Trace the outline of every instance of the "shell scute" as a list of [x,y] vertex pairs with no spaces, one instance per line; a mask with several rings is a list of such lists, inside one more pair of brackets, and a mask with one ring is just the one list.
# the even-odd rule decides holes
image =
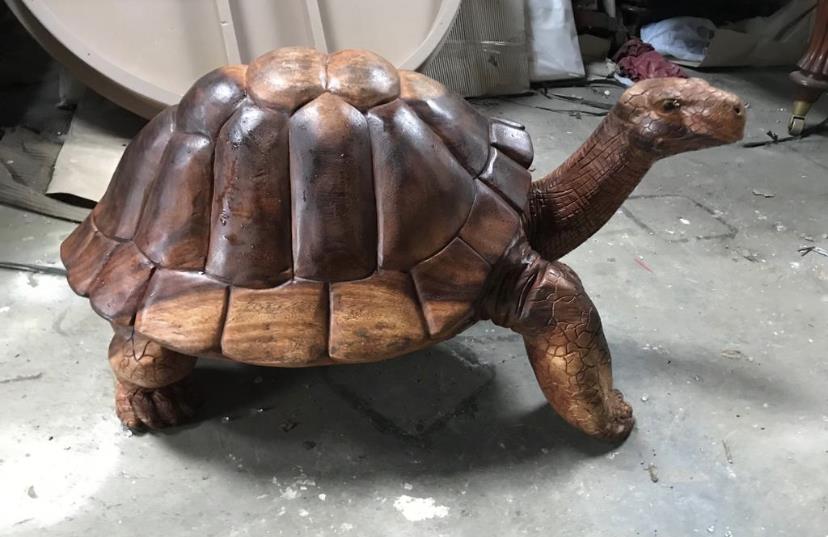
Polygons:
[[474,314],[474,304],[490,271],[490,264],[458,237],[451,242],[440,252],[414,267],[411,274],[421,303],[430,334],[434,338],[440,338],[446,334],[451,334],[470,320]]
[[229,65],[214,70],[200,78],[181,99],[177,111],[177,129],[183,132],[194,134],[200,134],[214,141],[223,124],[245,97],[246,74],[247,66],[243,65]]
[[291,245],[290,170],[288,146],[288,116],[284,113],[263,109],[248,103],[239,108],[223,127],[216,146],[213,169],[213,189],[210,236],[205,272],[234,285],[255,288],[271,287],[290,279],[292,272]]
[[467,101],[452,93],[440,83],[422,74],[411,71],[400,71],[401,98],[430,126],[456,158],[472,176],[477,176],[485,166],[489,152],[489,121],[475,110]]
[[397,98],[400,93],[400,78],[396,68],[385,59],[371,52],[351,49],[337,52],[328,56],[326,65],[327,73],[327,91],[339,96],[356,108],[363,111],[380,104],[385,103]]
[[423,320],[413,284],[408,274],[395,271],[380,271],[370,277],[359,281],[331,283],[331,323],[328,352],[333,360],[347,362],[363,362],[392,357],[411,351],[429,342],[428,333]]
[[513,122],[506,122],[495,119],[490,123],[490,141],[492,146],[502,151],[520,165],[525,168],[529,168],[533,160],[534,156],[533,146],[529,135],[522,126]]
[[227,317],[222,337],[222,354],[232,359],[254,364],[307,365],[324,361],[327,357],[328,289],[325,283],[294,280],[278,287],[267,289],[248,289],[235,287],[231,289]]
[[175,118],[177,107],[173,106],[166,109],[149,122],[128,145],[113,175],[105,194],[92,212],[96,225],[108,237],[124,240],[131,240],[138,225],[147,191],[159,173],[163,155],[175,129]]
[[474,180],[457,161],[433,131],[403,102],[396,101],[371,109],[367,114],[373,150],[373,170],[377,201],[377,209],[380,229],[379,234],[380,267],[389,270],[408,270],[418,262],[431,256],[453,239],[466,219],[474,199]]
[[139,333],[169,348],[181,353],[191,355],[218,351],[220,347],[220,340],[225,314],[228,288],[224,283],[217,281],[202,273],[197,272],[163,269],[157,269],[151,277],[141,306],[137,314],[134,327]]
[[460,237],[489,263],[493,264],[498,261],[506,248],[521,226],[520,215],[498,194],[481,182],[478,182],[478,190],[474,205],[468,219],[460,233]]
[[155,267],[153,263],[131,242],[121,244],[115,249],[105,265],[96,277],[89,293],[91,306],[99,315],[116,324],[127,326],[131,324],[142,299],[149,279]]
[[518,210],[523,211],[527,198],[527,194],[531,184],[531,175],[527,169],[520,165],[496,148],[492,148],[489,160],[478,178],[498,192]]
[[290,118],[290,186],[292,193],[294,272],[298,277],[321,281],[343,281],[364,278],[377,268],[377,223],[372,172],[371,142],[365,116],[355,108],[336,96],[326,93],[305,106]]
[[175,132],[163,157],[159,174],[145,201],[140,222],[133,241],[155,264],[168,268],[191,269],[203,270],[206,257],[209,237],[212,183],[213,144],[205,136]]
[[248,93],[254,101],[263,107],[290,113],[322,94],[325,90],[326,80],[325,55],[315,50],[299,47],[288,47],[275,50],[258,57],[250,64],[247,74]]
[[90,215],[78,228],[76,228],[61,246],[61,259],[67,269],[67,276],[68,282],[73,291],[82,296],[88,296],[89,291],[96,278],[120,243],[107,237],[96,228]]

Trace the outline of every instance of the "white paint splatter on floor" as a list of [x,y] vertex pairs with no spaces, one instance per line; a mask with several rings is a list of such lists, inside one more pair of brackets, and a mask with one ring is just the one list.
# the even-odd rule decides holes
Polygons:
[[448,515],[449,508],[441,505],[436,505],[434,498],[420,498],[403,495],[397,498],[393,505],[408,521],[419,521],[436,518],[442,518]]

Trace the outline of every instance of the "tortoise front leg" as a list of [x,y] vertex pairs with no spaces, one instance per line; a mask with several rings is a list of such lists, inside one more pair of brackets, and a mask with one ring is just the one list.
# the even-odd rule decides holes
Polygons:
[[569,423],[591,436],[610,441],[620,441],[627,437],[634,424],[631,407],[625,402],[620,391],[613,388],[610,352],[604,336],[599,315],[574,272],[563,263],[546,261],[524,244],[516,259],[514,252],[503,260],[512,267],[500,273],[505,283],[511,287],[511,293],[501,290],[489,310],[494,321],[523,335],[528,355],[543,393],[556,412]]
[[[611,357],[597,310],[585,292],[578,278],[570,268],[562,263],[550,263],[539,282],[535,284],[529,296],[544,296],[531,307],[537,309],[538,323],[523,330],[524,339],[529,358],[543,393],[554,408],[566,421],[590,435],[611,441],[623,440],[630,432],[634,423],[631,407],[625,402],[620,391],[613,388]],[[538,326],[544,317],[543,326]]]
[[116,379],[116,413],[124,425],[132,429],[150,428],[155,429],[177,425],[194,415],[195,397],[189,377],[198,359],[165,348],[129,329],[115,326],[115,333],[109,347],[109,362]]

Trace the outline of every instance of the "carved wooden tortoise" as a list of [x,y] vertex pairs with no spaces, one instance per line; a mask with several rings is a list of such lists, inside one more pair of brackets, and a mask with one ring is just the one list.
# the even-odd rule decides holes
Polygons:
[[155,117],[128,146],[105,195],[89,217],[63,242],[61,253],[71,287],[116,329],[108,354],[116,379],[116,410],[125,426],[154,428],[177,424],[193,414],[188,378],[198,356],[218,357],[258,365],[292,367],[375,361],[398,356],[451,337],[482,318],[520,332],[545,395],[565,420],[591,435],[612,440],[625,438],[633,424],[632,411],[612,385],[610,358],[597,313],[574,272],[555,260],[593,234],[614,212],[656,158],[739,139],[744,122],[740,100],[697,80],[646,81],[629,90],[587,143],[556,171],[533,185],[527,169],[533,158],[532,143],[522,126],[508,121],[487,119],[435,81],[415,72],[400,71],[373,53],[351,49],[326,56],[308,48],[285,48],[263,55],[248,65],[222,67],[199,79],[179,103]]

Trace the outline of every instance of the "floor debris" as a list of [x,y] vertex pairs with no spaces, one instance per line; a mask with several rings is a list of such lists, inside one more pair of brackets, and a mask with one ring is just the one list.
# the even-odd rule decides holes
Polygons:
[[654,273],[654,271],[648,263],[640,256],[636,256],[635,258],[634,256],[634,261],[640,266],[646,270],[651,273]]
[[4,379],[0,379],[0,384],[5,384],[18,382],[25,381],[35,380],[40,379],[43,375],[42,371],[36,374],[28,375],[20,375],[13,377]]
[[722,446],[723,446],[727,462],[732,465],[733,463],[733,459],[731,451],[728,445],[725,440],[722,440]]
[[822,256],[828,257],[828,250],[817,246],[805,246],[798,249],[799,254],[804,257],[806,255],[812,252]]
[[651,482],[656,483],[659,481],[659,478],[656,465],[654,463],[650,463],[647,468]]

